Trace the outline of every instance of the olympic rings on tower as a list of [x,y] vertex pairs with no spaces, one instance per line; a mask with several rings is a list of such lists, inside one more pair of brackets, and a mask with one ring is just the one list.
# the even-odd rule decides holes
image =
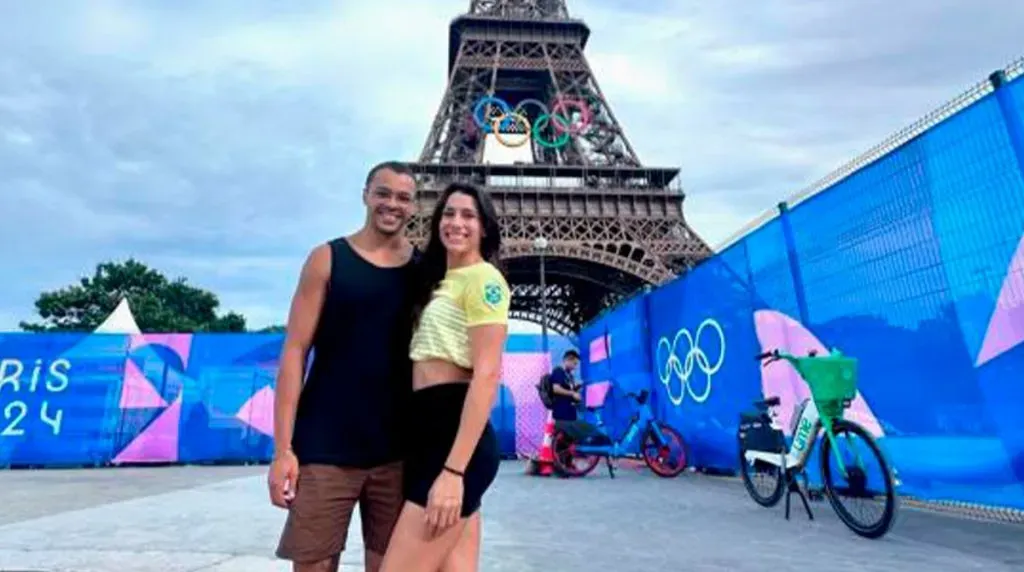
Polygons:
[[[582,134],[590,125],[592,118],[591,108],[585,101],[561,96],[557,97],[551,110],[541,101],[534,99],[527,99],[520,102],[512,109],[504,99],[493,96],[483,96],[474,106],[472,116],[475,126],[486,134],[493,133],[498,142],[507,147],[518,147],[524,145],[532,138],[538,145],[548,148],[561,148],[569,142],[571,136]],[[539,112],[532,126],[528,116],[524,111],[527,105],[536,106]],[[575,107],[580,115],[576,124],[570,120],[570,107]],[[550,128],[559,135],[548,139],[542,134]],[[506,135],[515,134],[524,136],[520,141],[510,141]]]

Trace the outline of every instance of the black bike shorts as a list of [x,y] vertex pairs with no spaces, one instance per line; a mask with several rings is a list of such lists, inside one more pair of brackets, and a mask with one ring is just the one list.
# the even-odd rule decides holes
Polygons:
[[[406,500],[425,508],[429,492],[435,480],[441,472],[453,445],[460,424],[463,407],[469,384],[463,380],[434,385],[413,392],[411,402],[409,432],[403,484],[403,492]],[[461,516],[466,519],[480,508],[483,496],[496,477],[500,462],[500,458],[497,439],[492,426],[488,421],[465,471],[463,479],[463,499]]]

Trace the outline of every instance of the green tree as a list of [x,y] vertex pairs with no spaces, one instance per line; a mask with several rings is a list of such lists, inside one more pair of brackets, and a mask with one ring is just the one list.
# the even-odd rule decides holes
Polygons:
[[271,325],[273,326],[267,326],[257,331],[260,333],[286,333],[286,325]]
[[25,332],[92,331],[101,324],[123,298],[127,299],[139,328],[144,332],[244,332],[246,328],[245,317],[233,312],[217,315],[219,300],[215,294],[188,284],[185,278],[170,280],[161,273],[134,259],[123,262],[105,262],[98,265],[92,277],[82,278],[79,283],[53,291],[41,293],[35,304],[37,311],[42,320],[36,324],[23,322],[19,325]]

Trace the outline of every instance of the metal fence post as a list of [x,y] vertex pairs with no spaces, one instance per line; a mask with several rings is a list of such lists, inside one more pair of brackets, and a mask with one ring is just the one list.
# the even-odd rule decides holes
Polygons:
[[644,346],[643,351],[647,364],[647,371],[651,372],[647,378],[648,390],[650,394],[650,406],[659,422],[666,422],[668,408],[663,401],[662,392],[654,391],[657,387],[654,381],[655,377],[660,375],[654,355],[654,334],[651,328],[651,318],[654,314],[651,308],[650,296],[654,289],[648,284],[644,287],[642,296],[643,312],[643,328]]
[[651,285],[645,285],[643,289],[642,298],[642,313],[644,322],[643,326],[644,348],[644,352],[649,372],[654,373],[656,364],[652,347],[653,338],[651,332],[651,323],[652,313],[650,296],[651,298],[652,289]]
[[805,326],[809,325],[809,314],[805,294],[804,286],[797,253],[790,219],[788,204],[784,201],[777,204],[780,217],[788,259],[794,287],[794,291],[798,308],[800,321]]
[[760,305],[766,307],[768,306],[757,294],[752,264],[750,258],[749,237],[745,237],[741,242],[745,265],[747,289],[750,295],[751,310],[756,309]]
[[1000,70],[989,75],[989,80],[993,86],[995,98],[1000,108],[1021,176],[1024,177],[1024,120],[1019,109],[1015,105],[1012,97],[1008,90],[1003,89],[1007,83],[1006,71]]

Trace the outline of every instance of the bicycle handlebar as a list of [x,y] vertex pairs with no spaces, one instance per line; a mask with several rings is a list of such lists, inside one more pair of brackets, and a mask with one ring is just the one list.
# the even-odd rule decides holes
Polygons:
[[[758,361],[762,361],[766,358],[772,358],[764,364],[767,365],[775,361],[782,360],[793,361],[799,359],[798,357],[787,352],[782,351],[778,349],[774,349],[757,355],[755,358]],[[808,357],[815,357],[819,353],[815,350],[808,351]]]
[[630,392],[625,395],[632,398],[642,405],[648,397],[650,393],[648,390],[642,390],[638,393],[634,392]]
[[[644,405],[647,401],[651,392],[645,389],[638,392],[627,392],[624,396],[637,402],[638,405]],[[582,400],[577,403],[577,408],[582,409],[587,408]]]

